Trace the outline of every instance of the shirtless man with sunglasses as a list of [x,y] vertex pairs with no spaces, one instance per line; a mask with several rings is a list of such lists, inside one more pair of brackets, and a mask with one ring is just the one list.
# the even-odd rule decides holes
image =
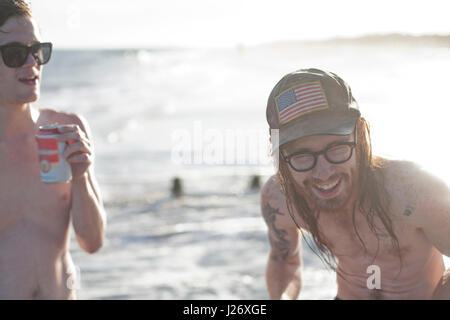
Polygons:
[[[92,167],[93,152],[88,125],[81,117],[48,109],[37,109],[32,104],[39,99],[42,65],[48,62],[51,56],[52,47],[50,43],[42,43],[38,27],[27,4],[21,0],[0,0],[0,206],[0,299],[75,299],[76,273],[68,248],[70,239],[70,227],[72,223],[79,244],[87,253],[93,253],[100,249],[103,243],[105,228],[105,215],[97,184]],[[64,155],[71,167],[73,179],[67,183],[54,183],[50,184],[41,182],[37,144],[35,138],[39,126],[60,123],[58,141],[70,142],[65,150]]]
[[[278,164],[278,172],[267,181],[261,192],[261,209],[268,228],[270,251],[266,271],[266,281],[270,299],[297,299],[303,280],[301,270],[301,240],[311,241],[311,247],[316,244],[316,253],[336,272],[338,289],[336,299],[450,299],[450,270],[445,271],[443,255],[450,256],[450,190],[445,183],[409,162],[389,160],[372,155],[369,128],[359,109],[349,86],[336,74],[316,69],[303,69],[289,74],[282,78],[273,89],[268,101],[266,115],[272,133],[274,157]],[[300,237],[306,230],[312,237]]]

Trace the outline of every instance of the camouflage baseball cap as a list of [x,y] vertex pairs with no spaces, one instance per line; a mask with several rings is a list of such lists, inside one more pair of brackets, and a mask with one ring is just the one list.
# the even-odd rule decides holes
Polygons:
[[312,69],[302,69],[285,75],[276,85],[269,96],[266,112],[267,119],[270,129],[279,129],[278,144],[273,146],[273,152],[280,146],[299,138],[314,135],[344,135],[351,134],[355,128],[356,122],[360,115],[359,107],[351,92],[351,89],[347,83],[334,73],[311,68]]

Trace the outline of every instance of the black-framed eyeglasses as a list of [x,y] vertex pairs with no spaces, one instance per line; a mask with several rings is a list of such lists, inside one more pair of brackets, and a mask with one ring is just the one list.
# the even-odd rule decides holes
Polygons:
[[13,68],[19,68],[25,64],[30,53],[31,53],[37,64],[40,65],[46,64],[50,60],[52,52],[52,43],[37,43],[30,46],[19,44],[8,44],[0,46],[0,50],[3,60],[4,64],[8,67]]
[[317,162],[318,156],[322,154],[324,155],[327,161],[333,164],[340,164],[345,162],[349,160],[352,156],[354,147],[355,147],[357,142],[356,133],[355,129],[355,138],[353,142],[338,142],[331,145],[320,151],[316,152],[306,152],[302,151],[285,156],[280,149],[282,159],[290,165],[292,169],[298,172],[303,172],[308,171],[314,168]]

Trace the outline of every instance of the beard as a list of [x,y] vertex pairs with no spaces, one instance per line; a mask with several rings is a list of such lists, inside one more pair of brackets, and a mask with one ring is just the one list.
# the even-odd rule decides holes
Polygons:
[[340,173],[342,174],[337,174],[331,177],[329,180],[340,180],[338,187],[339,189],[338,194],[334,197],[326,199],[319,196],[313,191],[315,179],[311,179],[304,182],[304,188],[299,188],[298,192],[305,197],[310,207],[310,208],[322,211],[329,212],[333,212],[338,211],[346,207],[349,203],[352,198],[353,192],[355,190],[354,186],[356,185],[355,176],[354,174]]

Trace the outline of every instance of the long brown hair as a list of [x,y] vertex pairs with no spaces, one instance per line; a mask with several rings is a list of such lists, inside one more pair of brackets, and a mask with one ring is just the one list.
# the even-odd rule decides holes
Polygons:
[[25,1],[21,0],[0,0],[0,27],[4,25],[8,19],[15,16],[26,17],[32,18],[31,10],[29,5]]
[[[388,209],[390,200],[384,185],[384,180],[382,170],[386,162],[379,158],[373,157],[371,144],[369,123],[361,116],[356,123],[357,147],[356,145],[357,168],[358,172],[357,179],[358,200],[353,204],[352,217],[352,221],[354,230],[366,253],[367,249],[356,227],[355,220],[357,206],[365,217],[371,231],[375,234],[379,229],[375,224],[374,218],[378,218],[390,236],[393,247],[397,249],[400,257],[400,267],[402,263],[398,239],[395,234],[393,229],[393,225],[388,213]],[[278,175],[282,190],[287,200],[287,205],[289,213],[297,226],[301,231],[302,236],[312,251],[316,253],[322,261],[326,263],[331,269],[336,271],[337,267],[336,257],[332,253],[326,243],[318,225],[318,218],[319,212],[309,207],[305,197],[297,192],[295,186],[292,176],[289,171],[288,165],[281,157],[281,151],[278,160],[279,166]],[[303,230],[298,224],[293,213],[293,207],[308,229],[319,252],[312,248],[310,241],[306,238]]]

